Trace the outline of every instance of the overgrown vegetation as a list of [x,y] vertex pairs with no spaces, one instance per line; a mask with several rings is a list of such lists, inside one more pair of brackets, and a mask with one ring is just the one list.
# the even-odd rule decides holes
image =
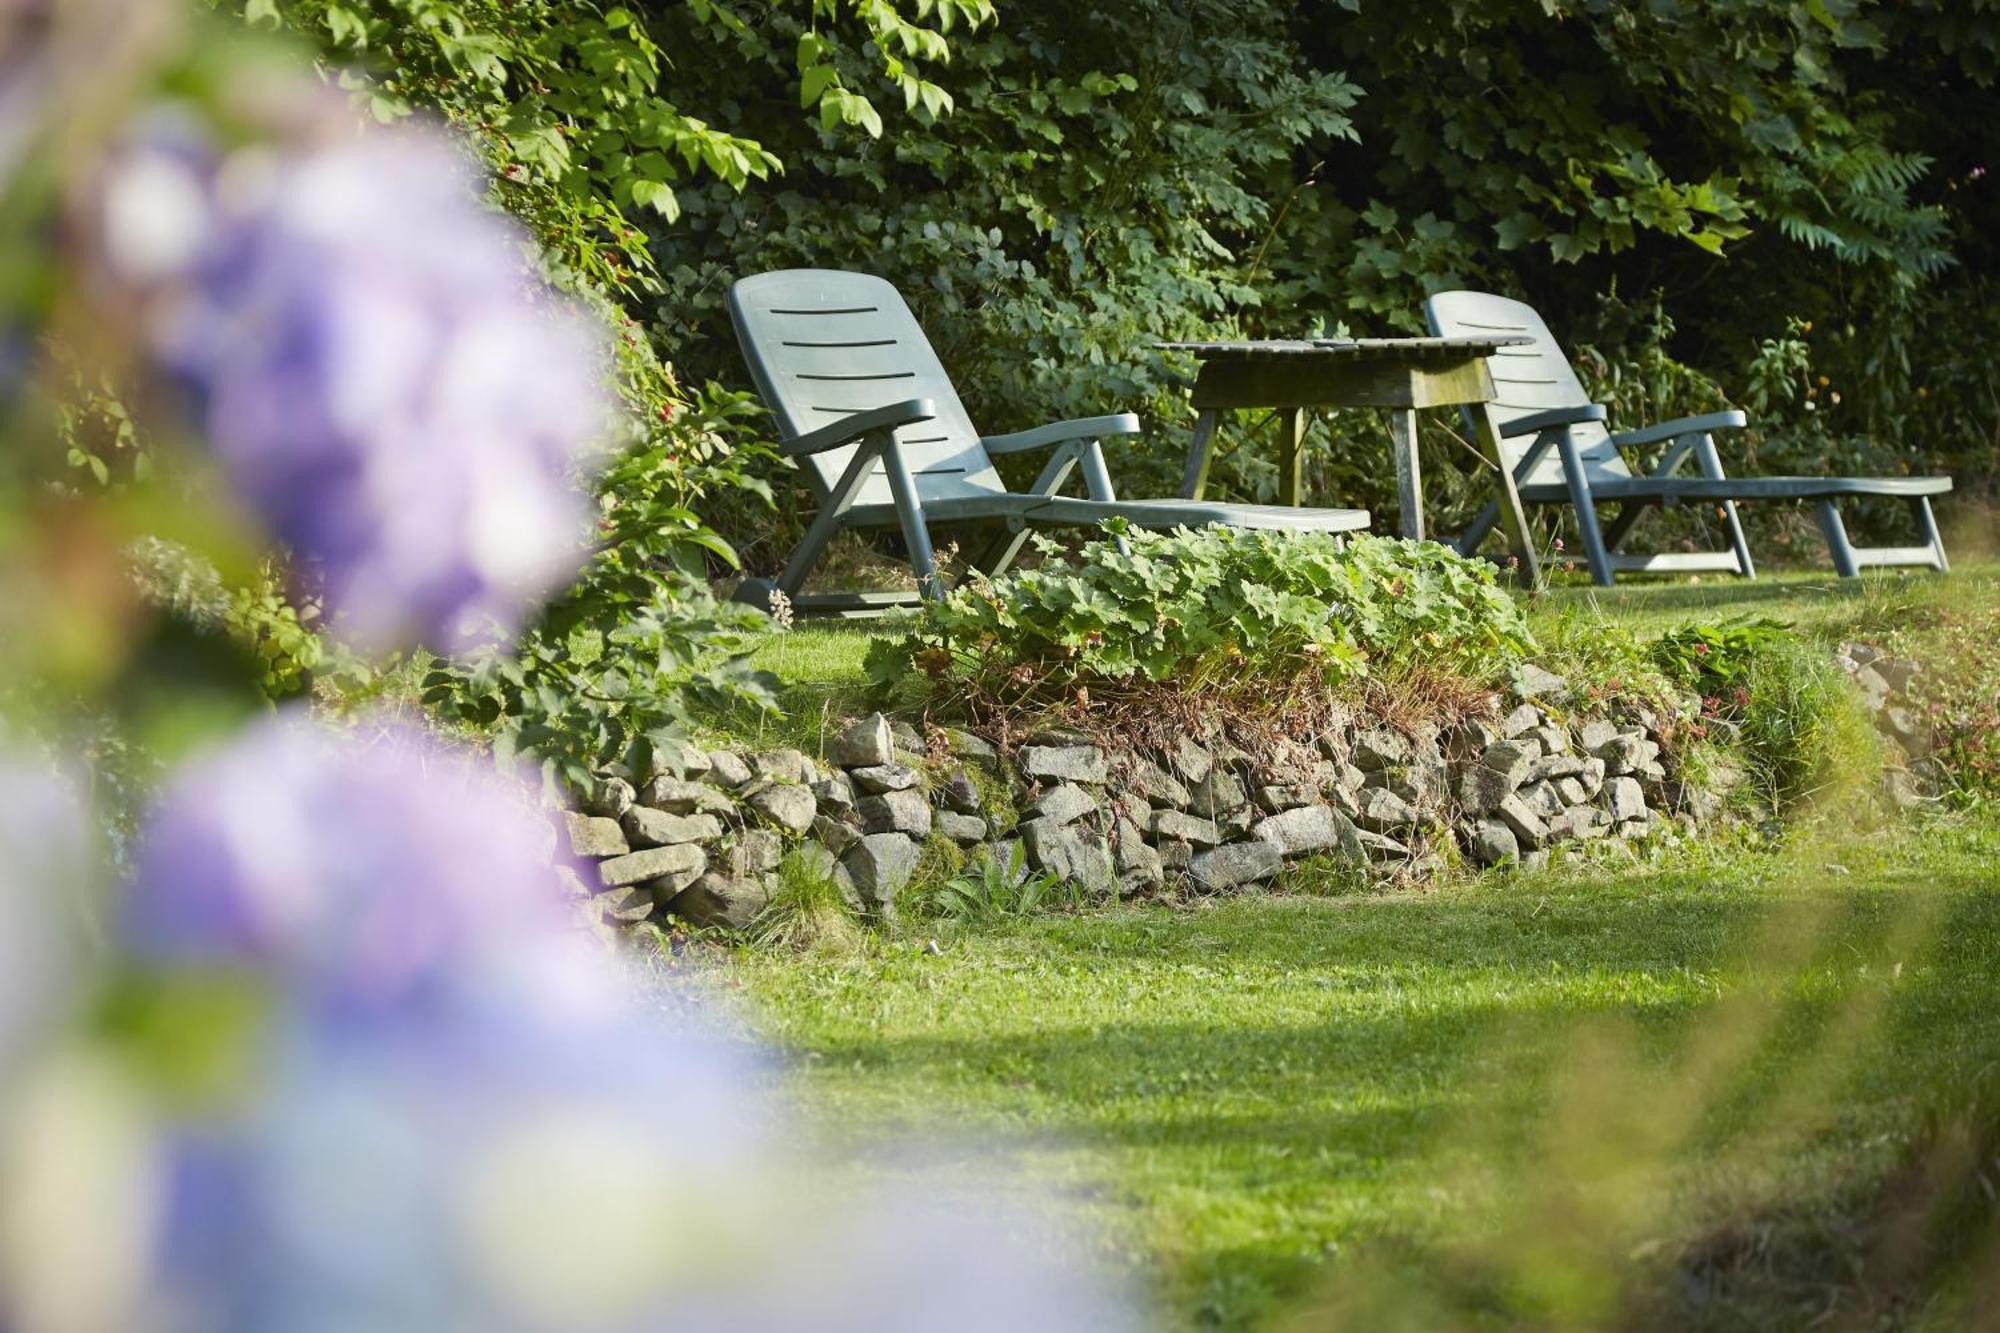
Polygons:
[[959,872],[948,877],[935,876],[917,885],[915,893],[909,895],[909,911],[918,919],[938,919],[969,925],[989,923],[1007,917],[1027,917],[1076,895],[1075,887],[1049,875],[1029,870],[1024,849],[1017,840],[1006,857],[987,855],[976,857]]
[[[668,363],[676,348],[648,318],[650,304],[669,292],[640,219],[678,220],[684,192],[707,180],[735,193],[782,170],[780,159],[756,142],[685,109],[657,24],[669,17],[692,26],[698,43],[727,50],[755,40],[755,29],[726,5],[671,5],[672,16],[586,0],[221,0],[254,27],[282,28],[315,41],[369,111],[385,121],[430,111],[464,132],[493,172],[493,199],[532,228],[548,276],[617,327],[616,376],[632,435],[594,485],[602,517],[597,557],[518,643],[469,666],[439,661],[426,679],[426,698],[447,716],[489,730],[505,758],[522,751],[553,781],[580,783],[589,765],[615,761],[644,766],[653,752],[682,744],[695,709],[770,707],[769,685],[743,665],[762,620],[709,595],[706,573],[735,566],[737,553],[702,514],[726,497],[764,509],[771,500],[743,396],[721,388],[683,386]],[[945,33],[963,33],[992,19],[988,0],[926,0],[916,5],[807,0],[786,83],[823,133],[881,134],[885,119],[862,86],[882,82],[925,124],[949,112],[953,99],[927,72],[951,56]],[[677,84],[702,61],[683,62]]]
[[[906,291],[986,430],[1131,407],[1156,429],[1111,461],[1131,492],[1170,493],[1186,423],[1185,364],[1151,349],[1156,338],[1419,330],[1421,297],[1440,286],[1486,285],[1534,299],[1628,422],[1736,402],[1754,411],[1756,431],[1730,440],[1727,462],[1743,470],[1948,470],[1975,491],[2000,468],[2000,407],[1980,350],[1995,341],[1990,281],[1996,200],[1984,143],[1968,129],[1994,104],[1995,24],[1944,5],[1844,0],[1813,6],[1746,0],[1663,13],[1622,6],[1459,0],[1425,6],[1130,0],[1071,9],[1001,2],[997,23],[952,37],[953,115],[889,120],[879,138],[813,129],[781,95],[806,18],[783,4],[758,11],[730,58],[685,63],[691,99],[738,108],[734,125],[781,158],[786,170],[737,193],[712,180],[685,189],[682,222],[654,228],[656,253],[678,290],[654,309],[692,374],[744,382],[720,301],[733,277],[766,268],[832,264],[880,271]],[[1312,492],[1382,509],[1391,498],[1378,424],[1351,412],[1314,427],[1306,466]],[[1269,499],[1278,483],[1268,449],[1224,449],[1212,481],[1228,495]],[[760,568],[781,558],[800,519],[755,511],[727,516]],[[674,49],[712,50],[690,9],[662,4],[653,13]],[[1791,534],[1793,510],[1763,505],[1748,511],[1761,541]],[[1449,503],[1462,478],[1438,468],[1436,493]],[[871,76],[861,52],[843,56],[856,86]],[[1865,522],[1900,524],[1894,506]]]
[[[776,265],[859,265],[899,281],[989,429],[1120,406],[1141,408],[1160,429],[1114,462],[1132,492],[1172,490],[1187,368],[1150,344],[1180,334],[1414,330],[1424,291],[1472,282],[1530,294],[1569,337],[1591,386],[1629,420],[1740,402],[1759,430],[1729,444],[1734,468],[1951,469],[1969,490],[1995,472],[2000,406],[1980,358],[1997,304],[1984,296],[1993,204],[1970,109],[1993,102],[1993,26],[1931,6],[1843,0],[1809,8],[1744,0],[1667,20],[1605,5],[1564,9],[1464,0],[1416,11],[1247,0],[1123,0],[1078,11],[970,0],[900,5],[811,0],[744,8],[686,0],[609,7],[590,0],[220,0],[222,10],[311,38],[376,116],[434,111],[466,132],[495,172],[495,200],[529,222],[551,274],[618,323],[620,380],[637,436],[600,487],[607,551],[510,666],[518,685],[479,670],[432,682],[453,713],[512,729],[556,772],[673,728],[706,699],[755,712],[767,703],[734,650],[748,627],[694,587],[742,557],[768,570],[795,538],[805,507],[768,503],[793,477],[764,449],[720,302],[731,278]],[[1375,422],[1350,413],[1315,429],[1307,467],[1316,492],[1379,508],[1388,498]],[[597,648],[600,694],[628,700],[641,723],[566,718],[538,701],[574,683],[562,657],[577,626]],[[1268,499],[1277,481],[1266,450],[1225,449],[1214,477],[1221,492]],[[114,413],[91,421],[76,467],[115,470],[124,428]],[[1781,551],[1802,528],[1791,508],[1760,505],[1748,515]],[[1471,478],[1437,467],[1432,491],[1447,509]],[[635,612],[655,616],[659,634],[615,633]],[[580,722],[588,742],[557,751],[549,740]],[[1928,115],[1944,86],[1960,115]]]

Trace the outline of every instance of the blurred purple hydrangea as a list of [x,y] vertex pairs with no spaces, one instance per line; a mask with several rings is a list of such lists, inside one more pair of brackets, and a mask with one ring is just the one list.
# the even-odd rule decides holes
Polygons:
[[199,1327],[224,1333],[462,1329],[501,1333],[673,1330],[677,1333],[931,1333],[935,1330],[1120,1333],[1140,1326],[1130,1307],[1091,1265],[1092,1246],[1069,1244],[1046,1212],[941,1171],[910,1170],[892,1185],[854,1169],[774,1110],[774,1094],[735,1047],[705,1035],[700,1019],[632,1004],[616,1023],[505,1026],[470,1059],[449,1027],[430,1027],[422,1044],[329,1043],[293,1024],[246,1114],[187,1123],[169,1134],[152,1306],[202,1312]]
[[572,921],[551,865],[555,837],[547,816],[524,790],[491,769],[397,724],[374,724],[348,736],[321,728],[302,712],[286,711],[237,736],[223,751],[183,767],[142,828],[126,917],[127,948],[137,957],[159,965],[250,969],[279,981],[324,1018],[364,1020],[378,1014],[400,1022],[427,1008],[460,1004],[475,985],[520,991],[534,1006],[565,1005],[599,989],[600,959],[565,946]]
[[360,1329],[616,1330],[1112,1330],[1136,1327],[1128,1306],[1057,1242],[1042,1215],[930,1177],[891,1187],[824,1170],[808,1135],[779,1116],[761,1055],[720,1028],[703,996],[646,984],[565,922],[540,816],[525,795],[411,733],[389,728],[342,738],[280,716],[180,776],[143,834],[127,927],[132,946],[160,972],[249,971],[267,978],[275,999],[252,1082],[229,1113],[196,1115],[163,1130],[153,1264],[143,1304],[190,1321],[135,1324],[257,1333]]
[[565,584],[581,562],[592,513],[573,476],[583,456],[606,439],[614,419],[607,389],[608,343],[602,331],[533,272],[526,235],[481,201],[472,164],[441,132],[414,125],[341,135],[305,148],[212,151],[200,133],[158,117],[103,170],[96,220],[105,266],[118,291],[136,296],[146,342],[193,396],[200,430],[248,506],[320,581],[336,626],[356,644],[377,648],[416,639],[447,652],[516,622],[524,606]]

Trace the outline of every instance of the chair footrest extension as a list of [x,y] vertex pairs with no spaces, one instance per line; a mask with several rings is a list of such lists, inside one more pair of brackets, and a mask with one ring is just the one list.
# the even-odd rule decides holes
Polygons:
[[849,618],[862,618],[882,615],[892,610],[923,605],[919,592],[909,591],[806,593],[791,598],[793,608],[798,612]]
[[1938,550],[1931,546],[1852,548],[1851,553],[1856,565],[1863,567],[1904,566],[1922,565],[1943,569]]
[[1620,572],[1664,573],[1713,572],[1738,572],[1736,556],[1730,552],[1680,552],[1676,553],[1623,554],[1614,552],[1610,557],[1612,567]]

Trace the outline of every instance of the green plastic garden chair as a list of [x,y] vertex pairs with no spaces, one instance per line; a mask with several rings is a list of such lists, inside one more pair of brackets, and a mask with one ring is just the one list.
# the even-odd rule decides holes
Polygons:
[[[729,299],[730,313],[753,380],[779,423],[781,453],[806,461],[806,475],[820,496],[820,510],[777,580],[745,579],[737,598],[767,607],[776,589],[798,610],[860,616],[942,594],[930,532],[934,525],[997,519],[1005,530],[972,564],[990,574],[1003,573],[1017,556],[1031,526],[1093,526],[1115,518],[1147,530],[1210,525],[1339,532],[1367,529],[1370,519],[1365,510],[1292,508],[1177,499],[1121,501],[1114,494],[1099,439],[1139,432],[1138,418],[1129,413],[1056,423],[1002,436],[979,435],[917,321],[893,285],[878,277],[842,271],[788,270],[747,277],[733,285]],[[900,528],[918,591],[803,594],[801,589],[837,530]],[[994,456],[1051,449],[1041,473],[1027,491],[1010,491],[993,467]],[[1080,469],[1087,498],[1064,497],[1058,491]]]
[[[1727,572],[1754,578],[1755,570],[1736,509],[1736,501],[1816,499],[1820,525],[1836,570],[1842,577],[1856,577],[1864,567],[1916,565],[1949,570],[1929,498],[1953,489],[1950,477],[1728,477],[1723,470],[1713,433],[1747,426],[1745,413],[1732,411],[1675,420],[1615,434],[1607,430],[1605,408],[1591,402],[1561,348],[1535,309],[1523,303],[1483,292],[1455,291],[1433,295],[1425,304],[1428,324],[1439,336],[1526,335],[1533,345],[1501,349],[1489,363],[1499,397],[1489,406],[1523,502],[1574,505],[1585,555],[1595,583],[1609,587],[1619,572]],[[1649,507],[1708,502],[1717,505],[1729,535],[1731,550],[1682,553],[1626,554],[1618,547]],[[1893,497],[1908,502],[1923,544],[1906,547],[1859,548],[1850,541],[1839,510],[1841,500],[1854,497]],[[1657,465],[1644,474],[1633,472],[1621,451],[1671,442]],[[1489,504],[1460,541],[1469,554],[1493,527],[1498,504]],[[1599,503],[1617,503],[1620,508],[1607,527],[1601,527],[1595,510]],[[1671,475],[1688,462],[1699,470],[1698,478]]]

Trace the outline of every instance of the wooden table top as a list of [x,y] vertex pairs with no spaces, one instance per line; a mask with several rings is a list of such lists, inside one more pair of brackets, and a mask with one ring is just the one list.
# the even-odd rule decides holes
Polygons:
[[1173,341],[1154,343],[1158,349],[1188,352],[1200,359],[1258,359],[1282,357],[1336,358],[1369,354],[1416,359],[1489,356],[1501,348],[1532,345],[1534,339],[1522,336],[1488,337],[1425,337],[1281,340]]

